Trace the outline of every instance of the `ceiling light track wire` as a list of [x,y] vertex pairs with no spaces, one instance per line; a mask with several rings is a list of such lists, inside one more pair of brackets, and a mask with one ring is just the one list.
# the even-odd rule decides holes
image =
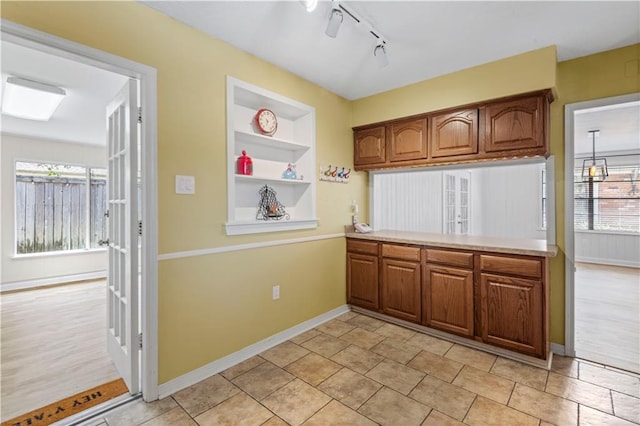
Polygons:
[[331,12],[325,33],[330,37],[335,38],[344,19],[343,16],[344,16],[343,12],[354,20],[357,26],[364,26],[366,31],[376,39],[376,44],[374,48],[373,54],[381,68],[386,67],[389,63],[389,62],[386,52],[387,39],[375,28],[367,21],[360,17],[357,13],[350,9],[343,3],[339,0],[332,0],[332,7]]

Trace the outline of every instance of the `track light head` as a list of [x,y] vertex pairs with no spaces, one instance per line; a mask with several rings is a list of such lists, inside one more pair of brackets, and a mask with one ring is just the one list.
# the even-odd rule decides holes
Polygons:
[[334,38],[336,37],[339,30],[340,26],[344,19],[343,14],[336,3],[332,8],[328,24],[325,32],[327,36]]
[[312,12],[316,9],[318,2],[318,0],[300,0],[300,1],[305,8],[307,12]]
[[386,67],[389,63],[388,56],[387,58],[385,47],[385,43],[384,41],[380,41],[376,46],[373,53],[380,68],[382,68]]

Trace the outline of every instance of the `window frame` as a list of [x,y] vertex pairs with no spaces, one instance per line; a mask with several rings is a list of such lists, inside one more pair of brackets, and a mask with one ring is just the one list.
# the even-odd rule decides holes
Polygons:
[[[90,187],[91,171],[97,169],[103,169],[107,186],[108,184],[108,169],[106,165],[96,165],[53,160],[42,160],[30,158],[13,158],[13,165],[12,183],[13,199],[13,204],[12,208],[13,212],[13,258],[18,259],[42,257],[75,255],[89,253],[102,252],[106,252],[107,247],[91,247],[91,230]],[[80,248],[61,250],[56,250],[27,253],[18,253],[18,218],[17,205],[18,201],[17,180],[18,163],[46,164],[51,165],[78,167],[84,168],[84,178],[86,189],[84,198],[86,203],[85,216],[84,247]],[[108,227],[104,234],[108,236]],[[108,198],[104,203],[108,205]],[[105,191],[107,197],[109,193]]]

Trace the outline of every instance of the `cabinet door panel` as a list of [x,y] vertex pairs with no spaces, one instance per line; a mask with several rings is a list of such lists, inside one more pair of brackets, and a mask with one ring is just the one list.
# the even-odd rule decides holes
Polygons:
[[369,309],[375,310],[379,310],[378,264],[378,256],[351,253],[347,253],[347,295],[348,303]]
[[391,316],[413,322],[420,322],[420,263],[402,261],[391,259],[382,259],[382,294],[381,298],[382,312]]
[[391,124],[389,127],[390,149],[390,162],[399,161],[423,159],[427,159],[427,146],[426,119],[421,119],[404,122]]
[[543,347],[543,291],[542,282],[538,280],[523,279],[483,273],[481,277],[481,324],[482,338],[485,343],[492,344],[524,353],[544,358]]
[[354,165],[360,165],[384,163],[386,161],[385,132],[385,126],[381,126],[375,128],[356,131],[354,135]]
[[485,107],[484,148],[485,152],[507,151],[521,149],[544,148],[545,144],[544,129],[544,101],[542,95],[537,97],[527,98],[493,104]]
[[474,154],[478,152],[478,109],[467,110],[441,114],[430,117],[431,138],[430,142],[432,158],[470,154]]
[[457,334],[470,337],[474,335],[474,309],[473,286],[473,271],[461,269],[425,264],[423,271],[423,323],[430,327]]

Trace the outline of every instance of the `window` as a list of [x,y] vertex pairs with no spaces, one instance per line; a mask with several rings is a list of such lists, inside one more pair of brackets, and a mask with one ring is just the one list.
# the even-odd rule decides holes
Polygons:
[[59,164],[48,164],[29,162],[16,162],[16,254],[24,254],[97,248],[99,240],[106,239],[106,169],[92,168]]
[[632,166],[614,166],[608,168],[609,175],[604,182],[582,182],[581,175],[581,168],[575,168],[574,173],[574,218],[576,230],[595,230],[640,233],[640,166],[634,165]]

